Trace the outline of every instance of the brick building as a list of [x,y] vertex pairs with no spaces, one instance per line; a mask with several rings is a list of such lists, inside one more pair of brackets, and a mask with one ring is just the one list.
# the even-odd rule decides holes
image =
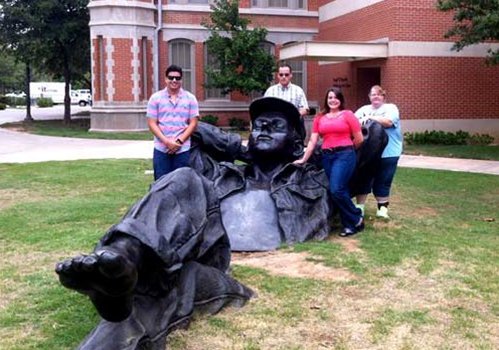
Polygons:
[[[498,47],[497,43],[479,44],[459,52],[451,51],[452,41],[442,37],[452,23],[452,14],[436,11],[434,0],[240,0],[240,14],[249,18],[253,26],[264,26],[268,31],[266,49],[293,66],[294,82],[303,87],[312,107],[322,104],[324,90],[333,85],[341,86],[347,99],[348,108],[355,109],[368,102],[367,95],[369,86],[380,83],[388,91],[390,100],[400,107],[404,131],[429,130],[463,130],[490,134],[499,137],[499,67],[487,67],[483,61],[489,47]],[[184,70],[184,87],[197,95],[202,115],[215,114],[222,125],[227,123],[229,117],[247,118],[249,99],[234,93],[225,97],[215,89],[204,89],[205,78],[204,67],[211,61],[204,44],[210,33],[199,23],[210,16],[209,0],[91,0],[89,4],[91,21],[93,106],[91,126],[92,130],[133,130],[146,129],[145,106],[152,92],[164,87],[164,71],[169,64],[179,64]]]

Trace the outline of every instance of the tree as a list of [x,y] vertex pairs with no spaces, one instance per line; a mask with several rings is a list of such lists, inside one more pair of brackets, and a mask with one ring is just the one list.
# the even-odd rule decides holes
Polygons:
[[23,65],[19,62],[17,62],[13,54],[9,50],[5,50],[0,53],[0,94],[4,94],[8,92],[15,91],[24,90],[24,69]]
[[[454,26],[445,34],[445,38],[458,37],[453,47],[458,51],[467,46],[474,44],[491,40],[499,40],[499,0],[438,0],[437,8],[442,11],[454,11]],[[499,49],[489,49],[489,55],[487,58],[487,62],[494,65],[499,64]]]
[[71,118],[70,84],[74,78],[81,78],[90,68],[90,39],[89,26],[88,0],[0,0],[0,42],[3,46],[12,49],[18,59],[29,65],[34,65],[40,69],[49,72],[56,78],[63,78],[66,84],[65,97],[64,122],[68,123]]
[[206,41],[208,52],[214,56],[217,65],[205,68],[209,83],[205,87],[213,87],[222,89],[222,94],[227,94],[234,90],[248,96],[252,91],[265,91],[272,79],[275,68],[275,58],[261,47],[267,35],[267,30],[263,28],[248,29],[249,20],[239,16],[239,0],[216,0],[211,7],[210,21],[202,23],[210,31],[211,37]]

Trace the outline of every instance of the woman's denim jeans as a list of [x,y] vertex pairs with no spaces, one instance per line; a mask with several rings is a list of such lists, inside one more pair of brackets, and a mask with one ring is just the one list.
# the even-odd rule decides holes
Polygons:
[[158,179],[162,176],[167,174],[181,167],[187,167],[189,163],[190,152],[186,151],[178,154],[169,155],[171,154],[164,153],[154,148],[153,158],[154,180]]
[[354,205],[351,198],[348,185],[351,178],[355,170],[356,164],[356,152],[352,149],[331,153],[323,153],[322,158],[323,167],[329,180],[331,196],[334,204],[338,209],[343,227],[353,229],[359,222],[362,215],[361,210]]
[[397,167],[399,157],[388,157],[386,158],[381,158],[379,165],[372,177],[365,179],[364,183],[360,186],[359,193],[362,194],[368,194],[373,192],[374,196],[379,197],[389,197],[391,187]]

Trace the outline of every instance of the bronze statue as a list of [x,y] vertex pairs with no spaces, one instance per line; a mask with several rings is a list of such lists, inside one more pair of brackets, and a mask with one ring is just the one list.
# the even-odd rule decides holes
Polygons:
[[[222,132],[217,128],[201,123],[193,137],[194,147],[191,152],[191,168],[182,168],[164,176],[152,184],[149,192],[130,209],[120,222],[109,229],[91,254],[78,256],[56,264],[56,270],[63,285],[88,296],[103,319],[80,345],[79,349],[164,349],[166,337],[174,328],[187,325],[195,307],[213,314],[228,304],[241,306],[253,295],[252,291],[228,275],[231,250],[253,251],[277,249],[281,244],[326,238],[329,232],[330,207],[328,197],[328,181],[323,171],[311,163],[300,166],[291,163],[303,154],[304,125],[297,110],[291,103],[269,96],[255,101],[250,106],[252,128],[248,146],[244,147],[239,135]],[[233,164],[236,159],[245,163],[239,165]]]

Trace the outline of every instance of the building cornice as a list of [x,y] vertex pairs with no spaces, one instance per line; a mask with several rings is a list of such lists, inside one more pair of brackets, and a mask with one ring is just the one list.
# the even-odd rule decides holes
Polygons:
[[152,3],[146,3],[138,1],[113,0],[102,0],[98,1],[90,1],[87,7],[90,9],[96,8],[107,7],[119,7],[136,8],[140,8],[152,10],[156,10],[156,5]]

